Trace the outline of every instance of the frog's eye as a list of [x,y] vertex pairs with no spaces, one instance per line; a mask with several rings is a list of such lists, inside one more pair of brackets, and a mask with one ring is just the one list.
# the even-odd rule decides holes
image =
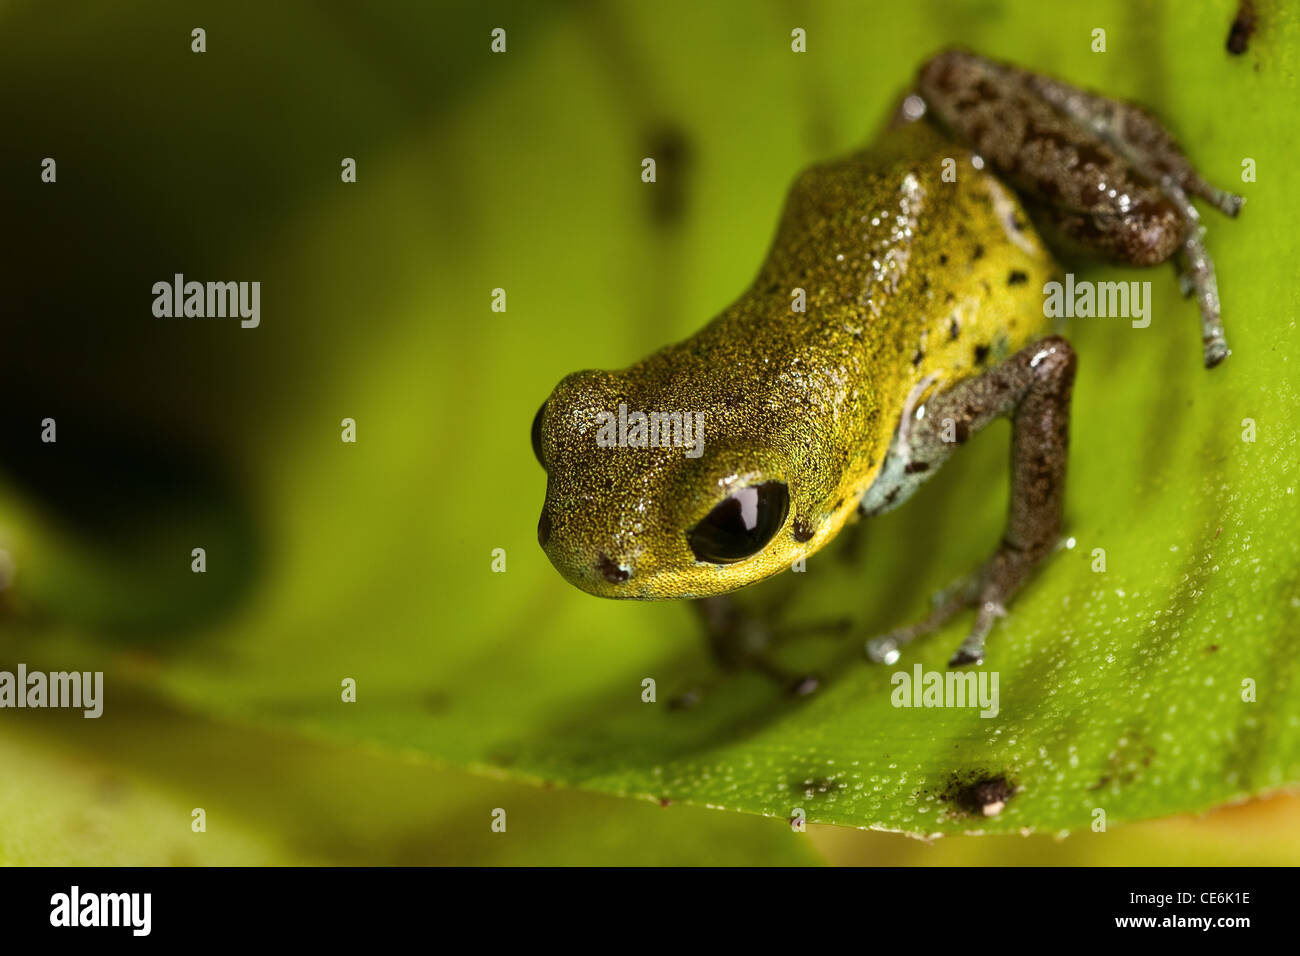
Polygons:
[[718,505],[688,533],[688,542],[696,558],[703,562],[723,564],[739,561],[760,551],[784,525],[789,509],[789,496],[787,486],[778,480],[739,489]]
[[534,417],[531,427],[531,442],[534,453],[539,463],[545,469],[541,447],[541,430],[543,415],[546,405],[545,401]]

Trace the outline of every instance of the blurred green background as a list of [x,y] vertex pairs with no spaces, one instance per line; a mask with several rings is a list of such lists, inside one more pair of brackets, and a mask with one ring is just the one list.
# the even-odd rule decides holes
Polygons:
[[[14,571],[0,598],[0,665],[107,671],[105,716],[0,710],[0,863],[1295,863],[1299,855],[1300,703],[1293,662],[1300,648],[1294,290],[1297,20],[1279,4],[1258,3],[1259,28],[1244,56],[1223,50],[1235,5],[1113,2],[1060,11],[1029,2],[919,3],[898,9],[847,3],[78,4],[0,3],[5,338],[0,350],[0,545]],[[687,607],[596,601],[563,583],[534,543],[544,481],[525,434],[536,407],[565,372],[619,366],[697,328],[748,285],[768,245],[786,187],[799,168],[870,140],[926,55],[954,42],[1147,104],[1166,119],[1210,180],[1248,195],[1238,223],[1207,216],[1234,356],[1211,376],[1199,367],[1194,308],[1178,298],[1172,273],[1093,268],[1089,275],[1152,280],[1157,303],[1152,329],[1080,321],[1069,520],[1079,547],[1058,557],[990,646],[1013,705],[997,727],[954,713],[901,713],[888,707],[888,676],[825,642],[791,650],[792,662],[829,670],[832,686],[808,705],[791,706],[757,678],[736,678],[692,713],[667,714],[668,694],[711,673]],[[1004,430],[961,455],[909,505],[815,557],[798,589],[786,574],[751,597],[795,620],[852,614],[859,637],[915,616],[929,593],[989,550],[1006,505]],[[198,280],[260,280],[262,323],[153,318],[151,285],[179,272]],[[962,819],[928,797],[952,776],[1005,770],[1024,788],[997,821]],[[863,826],[922,832],[1039,832],[921,842]],[[941,667],[959,626],[903,659]],[[795,804],[821,824],[795,835],[783,821]],[[1243,675],[1260,684],[1256,710],[1235,699]],[[1103,585],[1088,569],[1092,547],[1110,555]],[[642,677],[657,678],[661,704],[640,703]],[[1116,824],[1100,835],[1086,829],[1096,805]],[[1239,183],[1242,156],[1258,160],[1259,183]],[[658,183],[640,182],[642,157],[657,157]],[[58,444],[39,443],[44,417],[58,420]],[[190,548],[206,548],[208,572],[190,573]],[[191,808],[208,810],[207,833],[190,832]],[[58,160],[57,184],[39,182],[45,156]],[[357,159],[357,183],[339,182],[342,158]],[[357,444],[338,440],[342,418],[357,420]],[[790,52],[792,28],[808,31],[808,53]],[[1244,417],[1260,423],[1257,443],[1239,440]],[[357,703],[338,700],[343,678],[357,680]],[[507,53],[489,52],[494,27],[507,30]],[[496,807],[508,811],[507,833],[489,831]],[[193,28],[206,30],[207,53],[190,52]],[[496,287],[507,289],[507,312],[489,309]],[[507,572],[492,573],[494,548],[506,549]]]

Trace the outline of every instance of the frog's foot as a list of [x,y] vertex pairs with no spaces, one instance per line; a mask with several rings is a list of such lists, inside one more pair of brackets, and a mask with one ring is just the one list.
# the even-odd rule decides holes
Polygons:
[[[732,599],[724,595],[700,599],[692,602],[704,625],[711,655],[724,673],[752,670],[762,674],[780,686],[792,697],[801,697],[814,693],[822,685],[822,679],[814,673],[796,673],[778,665],[770,657],[771,649],[784,641],[806,634],[844,634],[849,630],[849,621],[831,621],[774,628],[763,619],[747,612]],[[697,688],[694,692],[694,700],[698,700],[700,692]]]
[[977,610],[975,621],[967,636],[948,661],[949,668],[983,663],[986,640],[996,621],[1007,615],[1005,605],[1029,576],[1045,555],[1041,552],[1025,553],[1004,542],[982,570],[975,603]]
[[1197,300],[1202,319],[1202,335],[1204,364],[1207,369],[1217,365],[1229,354],[1220,312],[1220,304],[1213,262],[1203,244],[1203,229],[1197,227],[1185,240],[1180,254],[1184,264],[1175,266],[1179,270],[1181,287],[1190,287]]
[[896,663],[903,647],[940,629],[955,616],[970,607],[977,608],[976,618],[966,637],[948,661],[948,667],[954,668],[983,662],[986,640],[996,622],[1007,615],[1005,604],[1032,572],[1044,555],[1019,551],[1005,543],[979,573],[963,577],[934,596],[932,613],[921,622],[900,628],[868,641],[865,647],[867,658],[886,665]]
[[889,665],[897,662],[902,648],[918,639],[929,635],[943,626],[953,617],[976,602],[979,592],[979,577],[975,575],[966,575],[948,587],[935,593],[932,597],[932,612],[924,620],[912,625],[902,627],[868,640],[865,646],[866,655],[872,661]]

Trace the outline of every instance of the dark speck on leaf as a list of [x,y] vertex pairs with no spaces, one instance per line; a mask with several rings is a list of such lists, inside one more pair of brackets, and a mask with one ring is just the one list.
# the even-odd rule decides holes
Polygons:
[[649,198],[651,218],[658,227],[670,227],[678,225],[684,218],[688,203],[688,173],[691,160],[691,150],[685,132],[677,126],[667,125],[652,130],[646,138],[646,155],[656,159],[656,187],[645,191]]
[[1249,42],[1257,27],[1257,18],[1254,8],[1253,0],[1241,0],[1235,17],[1231,25],[1226,44],[1226,50],[1235,55],[1240,55],[1246,52]]
[[701,695],[699,688],[690,688],[685,691],[671,698],[669,702],[669,710],[676,711],[692,710],[699,702]]
[[841,781],[833,780],[829,778],[820,777],[816,778],[808,778],[791,788],[797,790],[802,787],[804,797],[810,799],[822,794],[833,793],[844,788],[845,784]]
[[1013,796],[1016,790],[1014,783],[1003,774],[990,777],[981,777],[975,780],[963,781],[954,775],[948,787],[940,796],[959,811],[971,815],[990,817],[999,815]]
[[1014,270],[1009,273],[1007,281],[1009,285],[1016,285],[1026,283],[1028,280],[1028,276],[1025,272],[1018,270]]
[[990,351],[990,346],[986,344],[982,345],[977,345],[974,349],[974,360],[975,364],[980,365],[984,364]]
[[436,714],[441,714],[448,711],[451,703],[451,699],[448,693],[442,690],[435,690],[425,695],[424,700],[425,709],[429,712]]

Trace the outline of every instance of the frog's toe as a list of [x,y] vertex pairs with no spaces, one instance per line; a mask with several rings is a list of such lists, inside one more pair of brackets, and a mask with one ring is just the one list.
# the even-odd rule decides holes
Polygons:
[[978,572],[963,576],[933,595],[931,614],[923,621],[896,629],[867,641],[865,645],[866,656],[872,661],[889,665],[896,663],[900,656],[901,648],[940,629],[956,615],[976,603],[980,587],[981,576]]
[[1192,298],[1196,293],[1196,284],[1186,252],[1181,249],[1172,257],[1172,261],[1176,275],[1181,295],[1185,298]]
[[956,667],[982,664],[985,653],[985,642],[996,621],[1007,616],[1007,612],[1001,600],[991,596],[980,604],[974,624],[966,638],[949,660],[949,667]]
[[669,709],[674,711],[681,710],[692,710],[699,702],[702,696],[702,689],[697,686],[691,686],[679,693],[672,696],[669,701]]
[[959,610],[974,605],[977,601],[982,583],[982,572],[974,571],[960,577],[947,586],[935,592],[931,597],[932,613],[941,614],[947,611]]
[[868,640],[865,645],[866,656],[874,662],[888,665],[896,663],[900,656],[900,640],[892,633]]
[[822,681],[818,675],[809,673],[796,678],[787,686],[787,693],[793,697],[802,697],[811,695],[820,689]]

